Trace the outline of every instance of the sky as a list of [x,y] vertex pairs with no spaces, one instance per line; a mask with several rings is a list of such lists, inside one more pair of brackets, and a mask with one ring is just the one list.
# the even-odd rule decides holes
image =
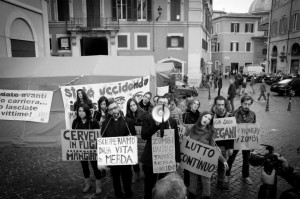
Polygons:
[[251,4],[254,0],[213,0],[213,10],[221,10],[230,13],[228,12],[241,13],[247,13],[249,8]]

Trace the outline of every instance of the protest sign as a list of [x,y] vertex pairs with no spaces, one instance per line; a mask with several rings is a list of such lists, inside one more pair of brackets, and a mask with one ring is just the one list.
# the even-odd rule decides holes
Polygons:
[[167,93],[169,93],[169,86],[166,86],[162,87],[157,87],[157,94],[158,96],[162,96]]
[[215,130],[216,134],[215,141],[222,140],[230,140],[235,139],[237,138],[236,131],[236,118],[234,117],[229,117],[225,118],[218,118],[214,119],[213,123]]
[[135,128],[138,140],[138,157],[140,161],[141,157],[141,156],[144,150],[144,148],[146,144],[147,141],[142,139],[141,136],[141,134],[142,126],[135,126]]
[[175,149],[175,144],[174,129],[165,129],[164,131],[164,135],[162,138],[159,130],[157,133],[153,134],[151,139],[152,145],[152,157],[153,169],[153,173],[163,173],[176,171]]
[[98,138],[97,143],[98,143],[97,148],[97,152],[98,156],[97,161],[97,165],[100,166],[109,165],[107,166],[116,165],[134,165],[138,163],[137,139],[137,137],[133,136],[125,136],[123,137],[116,137]]
[[62,154],[62,160],[65,161],[96,161],[97,159],[97,138],[101,137],[100,131],[99,129],[95,130],[70,130],[66,129],[68,130],[62,130],[61,132]]
[[74,104],[77,98],[77,89],[83,89],[93,104],[94,110],[98,110],[98,106],[97,102],[101,96],[105,96],[108,98],[115,98],[115,99],[119,105],[121,110],[123,111],[124,115],[126,115],[126,104],[128,99],[134,97],[138,96],[142,96],[142,95],[150,90],[150,78],[149,76],[143,77],[129,80],[116,82],[95,84],[76,85],[66,86],[62,86],[61,89],[64,106],[65,112],[66,128],[71,128],[71,123],[69,115],[69,111],[74,111]]
[[216,148],[217,147],[210,146],[189,138],[184,138],[180,146],[181,156],[181,161],[180,166],[185,169],[190,171],[196,174],[208,177],[210,178],[214,170],[217,168],[218,160],[220,153]]
[[182,125],[177,126],[179,127],[179,132],[178,130],[179,138],[179,142],[181,143],[185,135],[186,131],[186,127]]
[[47,91],[25,90],[8,90],[0,89],[0,119],[5,120],[11,120],[30,121],[35,122],[48,123],[49,119],[51,105],[52,101],[53,93],[52,91]]
[[257,149],[260,147],[261,141],[260,124],[255,123],[241,123],[237,124],[237,138],[234,143],[234,149],[239,150],[246,150]]

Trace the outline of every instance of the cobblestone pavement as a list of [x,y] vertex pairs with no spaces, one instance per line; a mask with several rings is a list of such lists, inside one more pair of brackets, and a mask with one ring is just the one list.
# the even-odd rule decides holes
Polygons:
[[[103,193],[99,196],[94,196],[95,188],[95,180],[92,176],[92,182],[93,188],[89,193],[85,194],[81,192],[84,182],[81,166],[79,162],[65,162],[61,161],[61,148],[23,148],[10,146],[1,148],[0,157],[0,198],[28,198],[32,199],[37,198],[59,198],[63,199],[88,198],[115,198],[109,171],[106,177],[102,179]],[[255,111],[257,115],[257,121],[261,124],[262,130],[262,137],[263,143],[269,144],[275,146],[275,151],[283,155],[293,166],[300,166],[300,154],[296,152],[300,144],[300,134],[298,129],[300,126],[300,98],[296,97],[292,98],[291,105],[291,111],[287,112],[288,102],[289,99],[275,94],[270,94],[270,112],[265,112],[266,103],[260,102],[254,102],[251,109]],[[257,194],[260,184],[260,168],[250,166],[250,176],[254,183],[253,185],[248,185],[241,180],[241,172],[242,160],[241,153],[239,153],[233,166],[230,186],[231,190],[227,192],[216,189],[216,173],[212,178],[212,198],[238,199],[242,198],[247,199],[257,198]],[[217,93],[217,90],[212,89],[211,94],[212,99],[208,101],[208,91],[205,89],[199,89],[199,97],[201,104],[200,111],[207,110],[211,107],[213,100]],[[141,182],[133,183],[132,188],[135,194],[133,198],[143,198],[143,179]],[[278,180],[278,195],[283,191],[290,187],[286,182],[279,177]],[[226,96],[228,85],[227,80],[223,80],[223,84],[222,95]],[[240,97],[237,97],[235,103],[236,108],[239,105]],[[256,100],[258,97],[258,91],[254,94],[250,93]],[[257,151],[263,154],[266,152],[263,147]],[[256,85],[256,90],[259,86],[260,85]],[[247,90],[250,90],[249,85]]]

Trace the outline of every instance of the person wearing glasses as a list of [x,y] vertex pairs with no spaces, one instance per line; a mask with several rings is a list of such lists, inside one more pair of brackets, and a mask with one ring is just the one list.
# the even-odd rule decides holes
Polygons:
[[[244,95],[241,99],[241,105],[238,109],[233,112],[234,117],[236,118],[236,122],[239,123],[256,123],[256,115],[252,110],[251,112],[250,108],[253,102],[253,98],[250,96]],[[242,180],[248,184],[251,185],[253,184],[252,180],[249,177],[249,164],[250,150],[242,150],[243,159],[242,172]],[[239,150],[234,150],[232,155],[229,157],[228,162],[229,168],[226,172],[226,176],[230,176],[233,163],[234,163],[237,153],[238,155]],[[229,185],[229,180],[228,183]]]
[[[178,167],[181,160],[180,155],[180,149],[178,129],[176,121],[171,116],[167,121],[163,123],[156,122],[153,118],[151,114],[147,114],[143,122],[141,134],[142,140],[146,140],[146,144],[144,150],[142,154],[141,161],[143,164],[143,169],[145,178],[144,179],[144,199],[152,199],[152,190],[157,181],[158,180],[166,176],[169,173],[161,173],[157,174],[153,172],[152,151],[152,135],[156,133],[162,129],[170,129],[174,130],[175,136],[174,134],[175,142],[175,156],[176,166]],[[159,97],[158,101],[158,105],[165,104],[169,109],[170,103],[169,98],[163,97]]]
[[139,102],[139,106],[145,111],[148,113],[152,113],[151,112],[153,108],[153,106],[150,101],[152,97],[152,93],[151,92],[147,92],[143,95],[143,99]]
[[[108,112],[111,116],[104,121],[102,125],[101,132],[102,137],[116,137],[132,135],[136,135],[134,124],[128,119],[123,117],[124,116],[120,113],[120,109],[118,104],[112,97],[108,102]],[[110,166],[111,173],[113,181],[113,185],[116,198],[122,198],[124,197],[129,198],[133,196],[133,193],[131,188],[132,180],[132,176],[131,165],[119,165],[117,166]],[[125,192],[125,196],[121,188],[121,183],[120,181],[122,177],[123,187]]]

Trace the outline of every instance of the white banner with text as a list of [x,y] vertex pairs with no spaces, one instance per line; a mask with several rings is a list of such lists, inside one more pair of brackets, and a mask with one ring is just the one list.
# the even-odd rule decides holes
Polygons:
[[230,140],[235,139],[237,138],[236,129],[236,118],[234,117],[228,117],[226,118],[217,118],[213,120],[213,123],[216,134],[215,141],[222,140]]
[[234,143],[234,149],[237,150],[247,150],[256,149],[260,148],[261,141],[260,124],[256,123],[240,123],[238,124],[237,125],[237,136],[238,136]]

